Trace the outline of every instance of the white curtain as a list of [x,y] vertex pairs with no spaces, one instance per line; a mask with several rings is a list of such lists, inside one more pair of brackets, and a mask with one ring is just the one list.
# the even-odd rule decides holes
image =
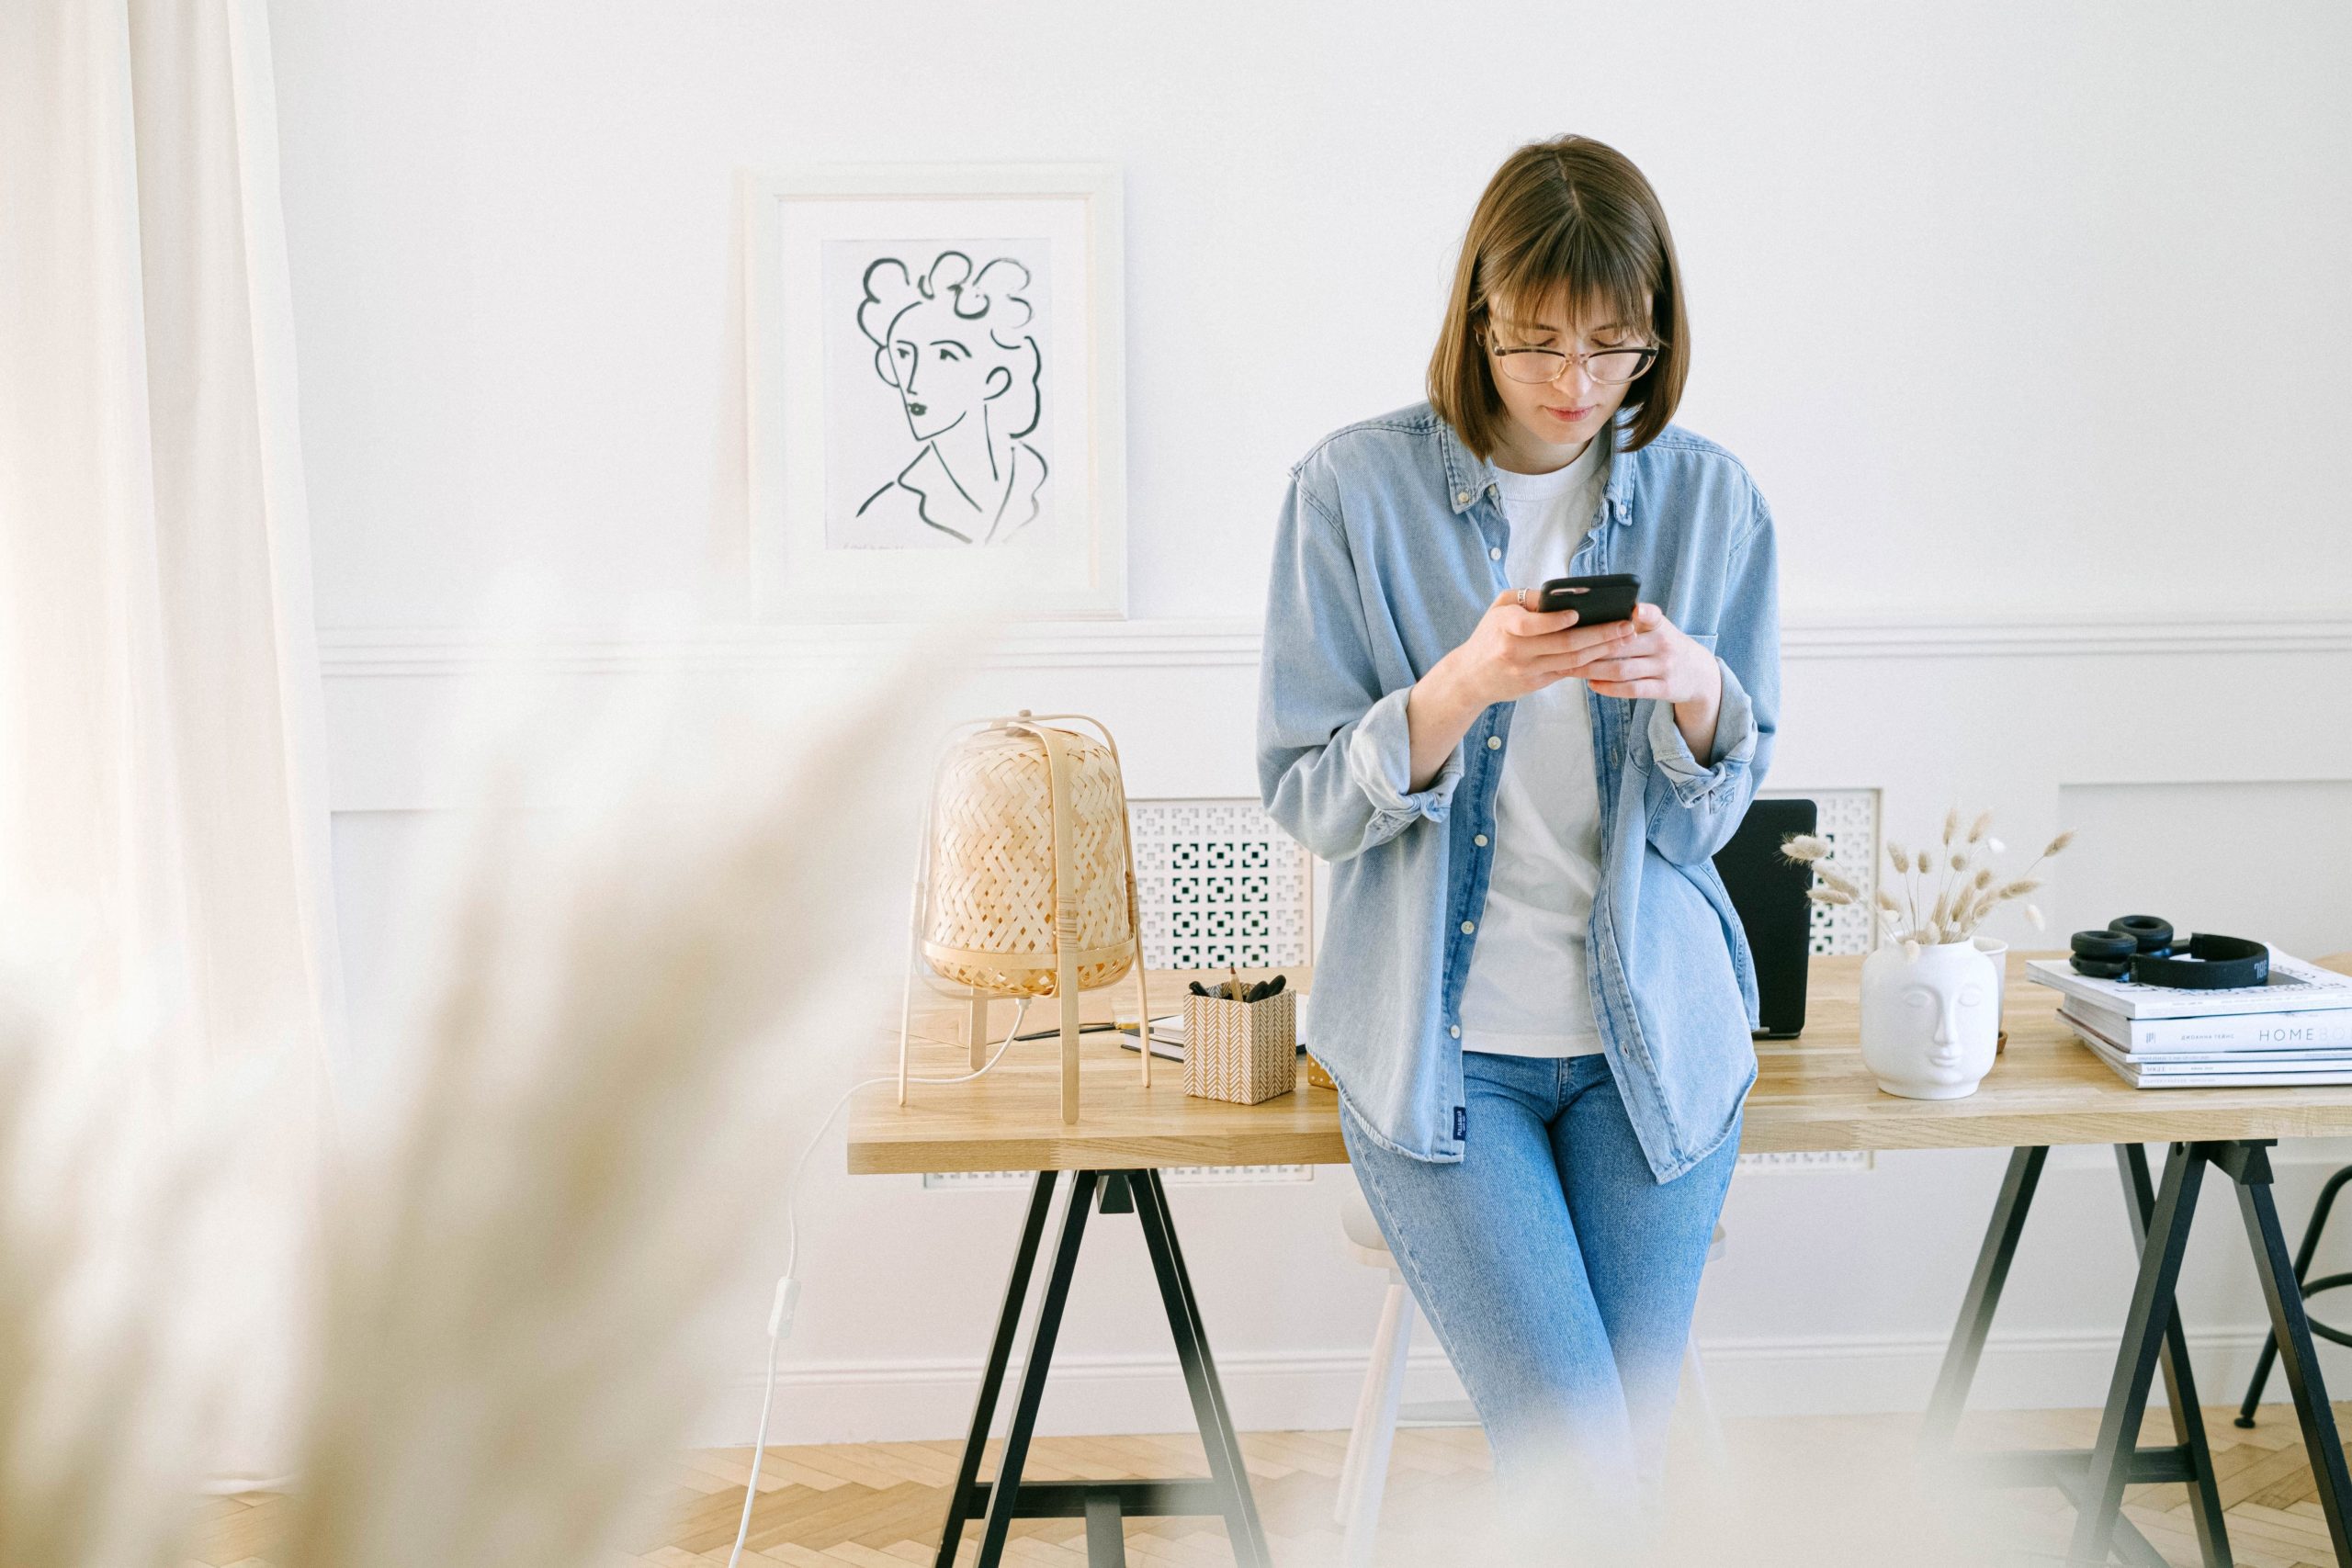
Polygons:
[[[92,1006],[162,1007],[186,1026],[158,1032],[153,1082],[192,1104],[256,1062],[288,1064],[311,1086],[321,1083],[340,1015],[322,727],[270,52],[265,0],[0,0],[0,905],[40,911],[38,930],[16,927],[19,950],[70,931],[73,981]],[[223,1467],[269,1469],[269,1455],[225,1455]],[[294,1126],[288,1143],[307,1147],[316,1126]]]
[[266,9],[258,0],[9,0],[0,58],[0,869],[11,894],[83,908],[97,922],[99,979],[120,986],[159,953],[182,953],[213,1058],[300,1040],[317,1053],[339,1011],[317,664]]

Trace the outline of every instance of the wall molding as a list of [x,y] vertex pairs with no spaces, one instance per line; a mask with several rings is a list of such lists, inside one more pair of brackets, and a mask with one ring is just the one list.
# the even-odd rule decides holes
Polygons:
[[[1711,1392],[1724,1416],[1847,1415],[1923,1410],[1947,1344],[1943,1335],[1838,1335],[1700,1337]],[[910,1358],[891,1360],[809,1362],[778,1368],[772,1443],[930,1440],[962,1437],[983,1368],[978,1358]],[[1064,1354],[1056,1357],[1039,1432],[1064,1436],[1189,1430],[1193,1417],[1173,1354]],[[1242,1430],[1335,1430],[1351,1424],[1369,1349],[1219,1352],[1217,1367]],[[1973,1409],[2097,1407],[2113,1373],[2118,1328],[2000,1333],[1989,1337],[1969,1401]],[[2188,1348],[2207,1403],[2233,1403],[2242,1393],[2267,1326],[2247,1324],[2189,1329]],[[757,1427],[762,1381],[746,1375],[707,1413],[695,1438],[699,1446],[747,1445]],[[1460,1400],[1463,1387],[1425,1325],[1418,1322],[1403,1393],[1407,1403]],[[2342,1387],[2352,1355],[2323,1343],[2323,1377]],[[2283,1375],[2274,1374],[2267,1399],[2286,1398]],[[2152,1391],[2151,1407],[2163,1403],[2160,1385]]]
[[[790,626],[736,625],[672,635],[577,628],[526,640],[456,627],[322,628],[318,636],[323,674],[333,681],[466,675],[508,664],[560,674],[755,671],[859,660],[906,637],[907,628],[860,625]],[[2352,614],[2271,619],[2251,611],[2228,616],[2067,618],[1791,617],[1783,626],[1783,659],[1790,660],[2245,654],[2323,654],[2352,651]],[[1255,619],[1159,619],[1016,623],[978,661],[984,668],[1006,670],[1255,667],[1261,635]]]

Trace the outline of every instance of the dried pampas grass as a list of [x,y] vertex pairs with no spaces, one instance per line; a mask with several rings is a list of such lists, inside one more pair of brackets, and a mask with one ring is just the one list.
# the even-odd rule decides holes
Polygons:
[[1814,834],[1799,834],[1787,837],[1781,846],[1781,854],[1791,861],[1808,863],[1817,863],[1832,853],[1832,846],[1827,839]]
[[[2003,880],[1989,861],[2007,851],[2002,840],[1991,833],[1993,813],[1980,811],[1962,831],[1962,810],[1955,805],[1945,815],[1939,852],[1910,853],[1898,842],[1888,840],[1884,852],[1903,884],[1899,898],[1882,889],[1877,899],[1881,937],[1915,956],[1922,944],[1969,941],[1999,905],[2026,897],[2044,886],[2032,873],[2073,841],[2073,829],[2058,833],[2022,875]],[[2044,921],[2040,908],[2028,904],[2023,912],[2035,929],[2041,930]]]
[[[271,1223],[315,1243],[315,1292],[302,1302],[306,1371],[284,1425],[298,1435],[288,1538],[261,1555],[313,1568],[564,1568],[607,1560],[651,1518],[678,1448],[759,1342],[761,1324],[720,1315],[730,1292],[763,1280],[774,1259],[743,1256],[741,1238],[774,1210],[802,1131],[878,1046],[894,1001],[927,756],[975,644],[951,627],[878,679],[811,676],[785,704],[691,704],[641,692],[602,731],[506,744],[467,804],[476,829],[416,917],[435,932],[385,1085],[354,1120],[324,1174],[322,1224],[281,1202]],[[143,1114],[139,1055],[92,1089],[64,1079],[102,1057],[37,1021],[0,980],[0,1568],[163,1568],[177,1562],[235,1363],[183,1325],[218,1318],[229,1256],[205,1212],[235,1185],[222,1149],[288,1142],[260,1100],[185,1139]]]
[[322,1351],[288,1555],[310,1568],[566,1568],[597,1560],[642,1523],[651,1487],[757,1326],[712,1321],[724,1291],[771,1260],[740,1256],[751,1220],[775,1204],[794,1150],[778,1131],[822,1102],[895,994],[876,981],[895,952],[920,807],[923,739],[939,728],[937,660],[920,660],[865,701],[751,729],[735,715],[669,719],[640,738],[673,764],[616,795],[616,806],[533,841],[503,825],[477,842],[447,917],[447,942],[413,1038],[416,1066],[391,1115],[337,1175],[329,1209]]
[[1781,847],[1781,854],[1790,862],[1809,866],[1816,885],[1806,891],[1809,901],[1832,908],[1851,906],[1864,901],[1863,889],[1826,863],[1834,852],[1834,846],[1828,839],[1812,833],[1787,836]]

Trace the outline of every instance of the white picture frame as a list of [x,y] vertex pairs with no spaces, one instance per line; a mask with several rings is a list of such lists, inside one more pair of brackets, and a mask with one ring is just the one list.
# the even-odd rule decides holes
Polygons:
[[822,165],[744,171],[750,557],[755,615],[792,622],[912,621],[943,608],[996,611],[1023,619],[1124,618],[1126,609],[1121,175],[1108,164]]

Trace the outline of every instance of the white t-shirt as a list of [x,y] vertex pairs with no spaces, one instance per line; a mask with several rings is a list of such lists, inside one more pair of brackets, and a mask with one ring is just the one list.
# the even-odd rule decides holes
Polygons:
[[[1496,797],[1489,881],[1460,1009],[1463,1049],[1521,1056],[1557,1057],[1597,1053],[1602,1049],[1588,988],[1586,942],[1591,903],[1600,877],[1600,805],[1586,683],[1571,677],[1517,699]],[[1606,442],[1596,439],[1568,466],[1541,476],[1498,472],[1497,482],[1510,532],[1505,569],[1510,584],[1532,588],[1564,574],[1595,519],[1607,473]]]

